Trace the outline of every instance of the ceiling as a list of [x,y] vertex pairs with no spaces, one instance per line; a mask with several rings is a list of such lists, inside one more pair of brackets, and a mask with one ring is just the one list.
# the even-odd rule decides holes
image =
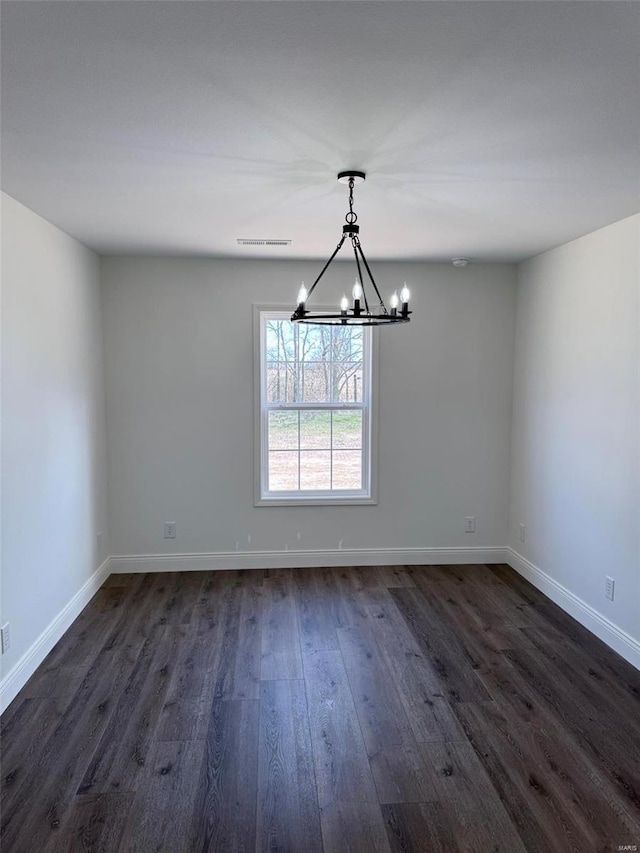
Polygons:
[[[364,250],[371,259],[440,260],[463,255],[479,261],[518,261],[638,211],[640,198],[640,3],[616,2],[280,2],[6,2],[2,2],[2,187],[7,193],[100,253],[142,253],[229,257],[323,258],[336,246],[347,205],[347,189],[334,179],[345,168],[365,169],[368,180],[355,191]],[[292,239],[290,248],[239,247],[236,238]]]

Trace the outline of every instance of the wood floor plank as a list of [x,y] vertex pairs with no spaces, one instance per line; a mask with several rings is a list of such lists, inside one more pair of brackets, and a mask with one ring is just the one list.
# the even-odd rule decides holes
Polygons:
[[115,790],[122,791],[135,791],[147,759],[157,722],[170,681],[175,652],[175,631],[168,627],[158,628],[152,639],[144,646],[124,690],[98,743],[91,761],[78,787],[77,794],[104,793]]
[[499,594],[500,601],[507,607],[511,606],[513,611],[519,613],[521,621],[517,623],[523,627],[540,628],[553,631],[561,635],[566,635],[579,642],[593,640],[593,635],[569,615],[560,609],[524,578],[507,565],[498,564],[488,567],[494,577],[498,579],[498,584],[493,587]]
[[398,607],[412,631],[421,649],[433,667],[441,685],[443,694],[452,701],[485,701],[490,698],[474,670],[474,663],[465,652],[457,639],[435,611],[417,589],[403,588],[390,591]]
[[378,567],[378,573],[385,588],[406,587],[414,587],[415,583],[408,570],[407,566],[382,565]]
[[259,702],[250,700],[215,701],[213,705],[210,724],[205,743],[205,753],[198,778],[195,803],[191,824],[190,836],[193,840],[193,849],[199,853],[246,853],[255,849],[256,837],[257,774],[258,762]]
[[322,807],[330,802],[369,803],[379,803],[347,676],[341,654],[337,651],[320,651],[316,652],[306,652],[303,656],[309,718],[319,802]]
[[3,816],[2,827],[6,826],[6,820],[11,816],[15,804],[26,787],[22,785],[30,778],[34,780],[33,769],[38,766],[47,742],[59,725],[64,711],[57,708],[55,699],[32,699],[20,697],[13,714],[5,721],[4,714],[1,738],[2,750],[1,760],[2,774],[2,785],[0,801],[0,812]]
[[0,735],[2,746],[3,775],[6,775],[7,762],[15,756],[20,757],[40,739],[46,738],[63,713],[57,709],[55,701],[44,697],[30,698],[21,691],[16,700],[2,716],[0,727]]
[[436,802],[426,802],[424,803],[402,803],[382,806],[382,811],[391,848],[392,853],[417,853],[423,851],[430,853],[458,853],[459,848],[455,840],[455,834],[442,806]]
[[256,700],[259,698],[260,680],[262,597],[260,589],[254,584],[241,584],[236,580],[232,594],[225,602],[226,610],[216,665],[215,695],[217,699],[237,700],[242,699]]
[[302,651],[311,651],[338,650],[338,643],[336,628],[341,624],[336,611],[339,595],[335,582],[328,570],[311,568],[302,570],[294,577],[295,591]]
[[123,833],[121,848],[129,853],[148,853],[152,851],[165,851],[169,853],[189,853],[194,847],[193,816],[201,767],[205,753],[205,742],[174,741],[157,743],[153,748],[130,809],[126,826]]
[[166,696],[161,708],[153,736],[153,741],[175,741],[182,740],[186,741],[201,740],[206,738],[214,699],[213,695],[196,697],[180,697],[170,698]]
[[337,595],[333,603],[332,611],[334,615],[336,628],[345,628],[355,626],[366,626],[368,622],[368,615],[366,606],[371,596],[379,593],[384,589],[379,578],[375,572],[376,567],[367,567],[368,575],[356,574],[356,570],[345,568],[335,568],[328,570],[334,582]]
[[[620,752],[619,736],[608,737],[599,722],[578,706],[579,696],[572,708],[567,708],[566,699],[558,703],[555,693],[548,694],[548,682],[562,682],[562,677],[553,667],[544,669],[544,675],[531,673],[512,662],[511,657],[520,653],[505,650],[502,664],[483,674],[482,678],[493,698],[493,702],[507,718],[514,731],[523,726],[524,734],[517,736],[520,755],[533,735],[542,766],[548,763],[549,778],[543,777],[543,784],[552,789],[557,773],[568,780],[573,776],[588,779],[597,790],[593,807],[600,815],[598,826],[610,825],[609,812],[613,812],[625,826],[640,827],[640,811],[633,787],[628,785],[626,773],[636,774],[637,765],[633,757],[640,748],[640,717],[622,726],[623,743],[628,745],[630,754],[619,764],[608,754],[612,747]],[[477,742],[483,730],[478,726],[465,725],[465,732],[472,742]],[[477,751],[486,765],[487,773],[491,771],[491,752],[482,744]],[[494,781],[495,788],[500,789],[499,779],[505,781],[509,778],[500,772]],[[504,798],[513,803],[518,799],[512,794]],[[457,711],[464,722],[463,706]],[[561,809],[562,821],[569,821]],[[547,754],[556,756],[549,761]],[[600,808],[596,809],[595,802],[600,802]]]
[[187,597],[187,585],[189,581],[185,582],[183,581],[181,572],[167,572],[162,574],[162,581],[158,586],[158,593],[164,595],[164,599],[161,606],[158,607],[159,619],[159,624],[164,625],[178,625],[182,620]]
[[430,566],[428,572],[413,575],[416,584],[430,605],[450,627],[475,670],[490,666],[503,649],[530,645],[522,628],[518,627],[500,605],[491,588],[491,583],[496,580],[486,567],[482,566]]
[[49,737],[37,760],[26,766],[21,774],[22,783],[14,788],[12,805],[3,812],[0,839],[5,849],[16,849],[27,828],[31,850],[43,850],[59,826],[70,804],[98,742],[108,724],[115,704],[114,700],[123,690],[141,652],[142,644],[133,641],[123,643],[119,650],[102,650],[70,705]]
[[92,794],[74,797],[63,822],[57,830],[52,834],[48,844],[42,853],[79,853],[117,851],[123,848],[121,842],[134,798],[133,793],[122,793],[112,792],[105,794]]
[[435,787],[450,824],[455,827],[456,841],[461,853],[492,850],[496,853],[528,853],[515,826],[506,811],[470,743],[455,743],[441,744],[431,743],[420,745],[425,758],[432,769]]
[[264,681],[261,688],[256,850],[266,853],[273,850],[312,851],[322,849],[321,832],[304,681],[300,680]]
[[99,592],[93,607],[87,606],[38,667],[23,689],[22,696],[31,698],[46,697],[71,698],[80,686],[90,667],[97,656],[112,628],[115,611],[124,612],[124,604],[126,600],[126,590],[118,588]]
[[338,637],[343,659],[365,744],[370,753],[382,748],[404,744],[411,744],[413,740],[406,714],[384,660],[377,646],[372,632],[364,628],[353,628],[338,629]]
[[144,573],[114,573],[110,574],[101,587],[105,589],[116,587],[137,587],[142,581],[144,577]]
[[382,600],[377,606],[369,608],[372,620],[374,634],[408,718],[414,736],[418,742],[441,741],[452,741],[464,739],[464,734],[448,700],[444,696],[441,684],[433,668],[424,655],[416,639],[397,608],[393,599],[389,595],[389,600]]
[[556,634],[532,629],[522,629],[531,648],[535,650],[536,655],[548,660],[553,668],[562,674],[563,679],[569,683],[578,695],[584,696],[585,700],[603,710],[607,708],[608,714],[619,718],[621,726],[624,719],[631,728],[640,718],[640,695],[629,689],[629,684],[611,676],[592,656],[586,648],[565,637],[560,637]]
[[[522,723],[492,702],[482,704],[462,703],[457,707],[481,763],[528,849],[541,849],[554,853],[568,849],[591,850],[613,849],[615,840],[640,834],[640,824],[634,824],[616,804],[615,795],[584,759],[580,750],[557,735],[552,724],[541,727]],[[589,818],[596,810],[600,816],[597,826]]]
[[340,801],[325,804],[321,809],[321,822],[324,853],[391,853],[381,808],[377,803]]
[[263,589],[264,607],[262,618],[261,657],[261,680],[301,679],[303,674],[299,627],[293,582],[290,577],[285,579],[274,577],[264,581]]
[[209,695],[213,693],[220,636],[217,630],[203,635],[193,630],[191,626],[180,625],[174,629],[175,639],[175,657],[172,669],[172,676],[167,695],[167,701]]
[[426,764],[417,744],[406,743],[398,745],[382,747],[371,753],[369,760],[380,804],[407,803],[420,803],[434,801],[438,799],[432,780],[432,775]]
[[[161,573],[155,574],[147,573],[142,575],[142,579],[139,584],[126,587],[126,596],[112,623],[112,628],[104,642],[102,649],[106,651],[123,649],[126,645],[141,647],[148,637],[161,623],[161,612],[169,594]],[[130,618],[135,612],[135,619]]]
[[[537,694],[544,699],[546,705],[564,724],[587,754],[595,760],[626,801],[631,811],[640,813],[640,740],[637,730],[626,728],[622,731],[618,726],[617,718],[606,713],[607,709],[577,698],[574,691],[564,681],[556,669],[537,659],[535,655],[524,650],[507,650],[503,653],[525,681],[534,688]],[[603,737],[603,730],[608,734]]]
[[435,799],[435,793],[414,738],[407,716],[391,675],[374,639],[374,632],[360,627],[337,630],[342,655],[380,802],[418,802]]
[[481,681],[481,674],[501,659],[501,651],[507,648],[529,646],[529,642],[520,628],[499,623],[489,626],[478,620],[463,600],[452,604],[433,595],[433,599],[428,599],[430,604],[450,630],[477,677]]

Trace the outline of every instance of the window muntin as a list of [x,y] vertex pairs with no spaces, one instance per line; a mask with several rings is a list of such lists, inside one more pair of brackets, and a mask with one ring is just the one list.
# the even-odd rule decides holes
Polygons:
[[354,326],[318,326],[292,324],[288,312],[260,311],[260,487],[259,502],[311,500],[371,500],[371,329]]

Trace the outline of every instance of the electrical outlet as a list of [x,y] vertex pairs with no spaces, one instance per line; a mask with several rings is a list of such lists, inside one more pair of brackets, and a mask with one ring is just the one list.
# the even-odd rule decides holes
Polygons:
[[474,533],[476,530],[476,520],[474,515],[469,517],[465,517],[465,532],[470,533]]
[[605,578],[605,597],[612,601],[614,600],[615,580],[607,575]]
[[519,541],[524,543],[526,538],[526,528],[524,524],[520,524],[519,526],[519,530],[518,535]]
[[171,539],[176,538],[176,522],[164,522],[164,538]]
[[10,631],[10,627],[9,623],[5,623],[5,625],[0,629],[1,647],[2,654],[6,653],[9,649],[11,645]]

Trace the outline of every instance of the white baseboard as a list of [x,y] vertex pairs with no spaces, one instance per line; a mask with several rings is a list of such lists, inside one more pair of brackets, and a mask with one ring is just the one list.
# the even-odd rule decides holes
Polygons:
[[268,551],[200,553],[167,555],[128,555],[111,556],[109,569],[113,573],[200,571],[246,569],[304,568],[309,567],[387,565],[424,565],[445,564],[502,563],[507,561],[507,550],[503,548],[492,548],[450,547],[452,548],[356,549]]
[[640,642],[592,607],[542,570],[533,564],[509,546],[506,562],[538,589],[586,628],[594,634],[636,668],[640,670]]
[[88,603],[111,573],[109,557],[101,565],[88,579],[79,590],[3,678],[0,682],[0,714],[5,710],[54,646]]

